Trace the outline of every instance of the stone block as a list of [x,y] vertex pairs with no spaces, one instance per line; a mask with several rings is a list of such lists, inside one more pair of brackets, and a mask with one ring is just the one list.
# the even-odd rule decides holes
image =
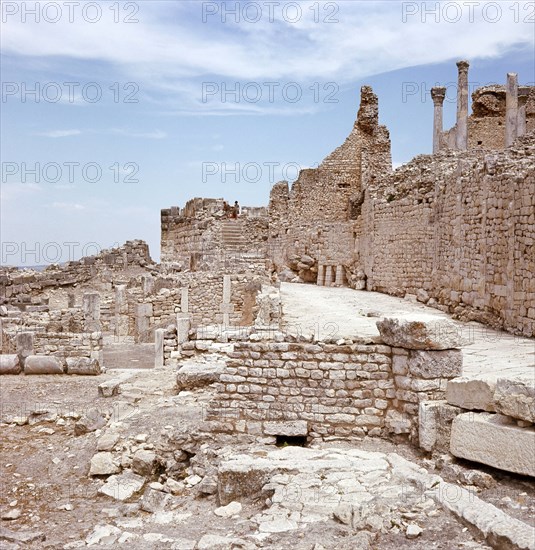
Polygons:
[[24,365],[24,373],[29,375],[34,374],[63,374],[63,367],[59,359],[53,356],[45,356],[31,355],[26,358]]
[[112,475],[103,486],[98,489],[98,492],[120,501],[124,501],[130,498],[141,490],[145,482],[144,478],[131,472],[127,472],[119,475]]
[[438,350],[455,349],[461,347],[461,328],[451,320],[426,314],[420,315],[409,315],[392,318],[384,318],[376,323],[383,341],[390,346],[419,350]]
[[498,378],[494,394],[494,405],[497,412],[511,417],[529,422],[535,423],[535,372],[531,375],[522,377],[506,378]]
[[[204,387],[219,381],[220,377],[224,372],[226,366],[222,363],[200,363],[192,361],[188,361],[177,371],[177,388],[179,391],[188,390]],[[231,379],[226,379],[221,381],[233,382],[235,377]]]
[[481,463],[510,472],[535,477],[535,430],[531,428],[520,428],[510,419],[502,415],[483,412],[475,413],[470,412],[459,415],[453,421],[451,434],[450,451],[454,456]]
[[98,375],[101,371],[100,366],[98,360],[92,359],[85,357],[69,357],[66,359],[67,367],[67,374],[78,375]]
[[436,450],[444,452],[449,451],[452,421],[457,415],[462,413],[461,409],[448,404],[446,401],[422,401],[419,405],[418,424],[419,422],[419,441],[420,447],[429,452]]
[[410,350],[408,358],[408,369],[411,375],[418,378],[432,379],[437,378],[455,378],[462,374],[462,350],[451,349],[451,350],[434,351],[424,350]]
[[297,421],[284,421],[278,422],[274,421],[270,422],[265,422],[264,425],[263,433],[267,435],[294,437],[297,436],[308,436],[308,423],[305,421]]
[[9,354],[7,355],[0,355],[0,374],[19,374],[22,370],[18,355],[14,354]]
[[496,379],[490,376],[486,377],[481,376],[477,378],[460,377],[448,381],[446,392],[446,399],[449,404],[470,410],[479,410],[491,412],[495,412],[494,401],[494,394],[496,383]]

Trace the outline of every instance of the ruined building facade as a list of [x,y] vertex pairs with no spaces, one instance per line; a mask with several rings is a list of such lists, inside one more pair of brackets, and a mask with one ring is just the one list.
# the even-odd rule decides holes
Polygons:
[[457,121],[452,130],[442,131],[442,104],[445,88],[433,88],[431,93],[434,103],[434,154],[419,156],[393,172],[388,129],[379,124],[377,97],[368,85],[362,88],[358,117],[347,140],[314,169],[303,169],[291,187],[284,181],[272,187],[268,208],[247,210],[237,221],[223,217],[222,200],[195,199],[181,209],[162,210],[162,263],[179,263],[185,269],[240,269],[241,264],[264,263],[283,280],[293,280],[324,285],[344,285],[401,296],[410,295],[466,320],[477,320],[528,336],[535,335],[535,117],[535,87],[518,86],[516,74],[507,74],[507,86],[487,86],[472,93],[473,114],[468,115],[468,62],[458,62],[459,78]]

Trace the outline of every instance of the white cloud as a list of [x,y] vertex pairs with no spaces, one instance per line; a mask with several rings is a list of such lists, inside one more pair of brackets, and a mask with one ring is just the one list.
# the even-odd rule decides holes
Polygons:
[[39,133],[35,134],[43,137],[56,138],[69,137],[79,135],[82,133],[81,131],[76,129],[70,130],[57,130]]
[[79,203],[56,202],[53,202],[50,206],[53,208],[64,210],[84,210],[85,206]]
[[[3,51],[23,56],[57,56],[58,63],[64,63],[65,58],[100,61],[111,65],[117,74],[141,82],[146,90],[168,90],[177,87],[189,96],[193,88],[198,95],[198,85],[190,86],[193,80],[216,76],[226,80],[324,81],[331,79],[341,83],[371,75],[411,66],[441,62],[461,57],[470,59],[499,57],[516,48],[533,46],[533,26],[522,17],[528,13],[523,9],[530,1],[517,2],[519,13],[514,13],[509,2],[500,2],[501,17],[493,23],[494,13],[482,11],[485,3],[452,2],[441,2],[436,13],[423,12],[424,2],[338,2],[337,23],[314,22],[314,1],[300,1],[303,17],[295,24],[283,19],[282,8],[275,9],[275,19],[271,24],[266,18],[256,23],[232,23],[232,16],[223,25],[220,14],[208,18],[208,23],[202,24],[201,2],[144,2],[139,4],[138,24],[113,23],[113,13],[103,3],[103,16],[98,23],[86,23],[78,16],[71,25],[65,17],[55,24],[23,22],[12,16],[3,27]],[[407,6],[415,13],[402,15]],[[329,14],[320,11],[320,22]],[[461,19],[455,23],[455,13],[461,13]],[[429,2],[427,8],[432,9],[438,2]]]

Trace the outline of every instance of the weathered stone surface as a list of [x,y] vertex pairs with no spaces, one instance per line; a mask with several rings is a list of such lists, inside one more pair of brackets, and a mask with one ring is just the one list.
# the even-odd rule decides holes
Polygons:
[[144,478],[131,472],[126,472],[119,475],[113,475],[109,477],[104,485],[98,489],[99,493],[106,495],[117,500],[124,501],[130,498],[141,490],[145,482]]
[[224,371],[225,367],[223,363],[201,363],[190,361],[192,362],[187,362],[177,371],[177,388],[179,391],[186,390],[190,390],[207,386],[218,381],[220,376]]
[[535,367],[531,376],[508,378],[498,378],[494,394],[494,406],[496,411],[511,417],[529,422],[535,423]]
[[495,377],[490,376],[481,376],[476,378],[462,377],[456,378],[448,381],[446,392],[446,399],[449,404],[470,410],[479,410],[491,412],[495,412],[494,401],[494,394],[496,383]]
[[44,533],[35,531],[14,531],[4,527],[0,527],[0,541],[6,541],[15,543],[28,544],[35,541],[45,541],[46,537]]
[[462,375],[462,350],[449,349],[440,351],[418,350],[410,350],[408,358],[408,367],[409,373],[413,376],[426,379],[443,378],[453,378]]
[[282,422],[274,421],[264,423],[263,433],[267,435],[275,435],[291,437],[302,436],[308,435],[308,423],[305,421],[286,421]]
[[450,448],[450,452],[455,456],[489,465],[502,470],[535,477],[535,430],[531,428],[520,428],[510,419],[499,414],[481,413],[464,413],[455,418],[452,425]]
[[421,350],[441,350],[461,348],[461,330],[456,324],[448,319],[423,314],[421,315],[409,315],[392,318],[385,318],[377,322],[377,326],[384,342],[389,345],[408,349]]
[[10,354],[6,355],[0,355],[0,374],[19,374],[22,370],[19,359],[18,355],[14,354]]
[[111,397],[120,393],[120,384],[124,381],[121,379],[114,379],[101,383],[98,387],[98,392],[100,396],[105,397]]
[[97,443],[97,451],[111,451],[119,440],[120,437],[119,434],[112,432],[108,430],[100,437]]
[[144,476],[150,476],[154,473],[156,466],[156,453],[150,450],[140,449],[134,455],[132,463],[132,470],[137,474]]
[[114,545],[122,533],[120,529],[110,524],[104,525],[97,525],[91,533],[85,540],[87,546],[102,545],[109,546]]
[[32,374],[63,374],[63,367],[60,361],[56,357],[50,356],[45,356],[29,355],[24,362],[24,373],[29,375]]
[[74,434],[77,436],[100,429],[106,425],[106,420],[101,411],[97,408],[92,408],[87,411],[74,425]]
[[429,452],[435,450],[447,452],[449,450],[451,431],[451,425],[454,418],[463,411],[460,408],[450,405],[445,401],[423,401],[419,403],[418,425],[419,441],[420,447]]
[[109,475],[117,473],[121,470],[118,465],[114,463],[113,459],[113,455],[109,452],[99,452],[93,456],[90,463],[90,468],[89,475],[92,476]]
[[240,514],[242,507],[241,503],[234,501],[225,506],[222,506],[214,510],[214,514],[220,517],[229,518],[234,516]]
[[170,494],[147,487],[144,492],[143,496],[141,500],[141,506],[142,510],[152,513],[164,510],[168,503],[171,501],[172,497]]
[[76,375],[98,375],[101,371],[99,363],[97,359],[92,359],[85,357],[69,357],[66,359],[67,367],[67,374]]

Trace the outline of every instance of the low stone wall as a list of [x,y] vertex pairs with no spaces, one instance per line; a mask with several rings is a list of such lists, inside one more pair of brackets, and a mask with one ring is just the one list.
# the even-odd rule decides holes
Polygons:
[[101,354],[103,347],[103,342],[102,333],[98,332],[88,333],[48,333],[34,333],[34,354],[47,355],[52,355],[64,359],[67,357],[85,357],[93,359],[101,359]]
[[423,401],[444,399],[447,379],[458,375],[461,368],[461,352],[457,350],[411,350],[380,344],[342,344],[283,342],[237,343],[217,386],[219,394],[209,410],[208,417],[215,430],[244,432],[256,435],[267,434],[276,435],[278,422],[281,436],[288,432],[283,423],[300,421],[307,424],[303,434],[311,437],[381,435],[389,433],[408,434],[413,438],[418,435],[418,402]]

